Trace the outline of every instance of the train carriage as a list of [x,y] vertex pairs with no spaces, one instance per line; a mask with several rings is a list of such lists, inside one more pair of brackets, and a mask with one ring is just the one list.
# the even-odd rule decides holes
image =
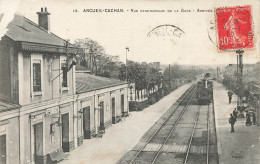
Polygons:
[[213,95],[213,83],[209,78],[208,74],[206,74],[203,79],[198,82],[197,85],[196,97],[198,101],[199,104],[202,105],[208,104],[212,101]]

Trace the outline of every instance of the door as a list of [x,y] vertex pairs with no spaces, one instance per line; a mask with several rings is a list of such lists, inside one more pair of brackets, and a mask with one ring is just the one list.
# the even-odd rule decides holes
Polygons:
[[69,150],[69,113],[65,113],[67,114],[63,114],[62,117],[62,147],[64,152],[68,152]]
[[124,95],[121,95],[121,112],[123,116],[124,113]]
[[83,108],[83,127],[84,135],[84,139],[90,139],[91,132],[90,129],[90,106]]
[[0,138],[0,163],[2,164],[6,164],[6,135],[1,135]]
[[100,128],[102,131],[105,127],[104,126],[104,101],[101,101],[100,104]]
[[42,164],[43,162],[43,123],[41,122],[42,123],[38,123],[34,125],[33,124],[34,134],[34,159],[36,164]]
[[112,110],[112,123],[116,124],[115,123],[115,119],[116,115],[115,108],[115,100],[114,96],[111,100]]

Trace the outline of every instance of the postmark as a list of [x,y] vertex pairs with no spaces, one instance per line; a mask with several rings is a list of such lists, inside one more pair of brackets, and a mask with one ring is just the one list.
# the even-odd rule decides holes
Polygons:
[[223,51],[229,50],[227,51],[229,51],[241,49],[249,49],[254,48],[253,35],[252,19],[251,10],[251,6],[247,5],[249,6],[228,7],[218,8],[215,10],[216,14],[216,18],[217,38],[217,42],[218,50]]
[[213,19],[209,21],[207,31],[209,40],[215,45],[216,43],[216,34],[215,36],[216,32],[216,26],[214,20]]
[[161,25],[157,26],[150,31],[147,35],[149,37],[169,37],[180,38],[184,33],[184,31],[178,27],[174,25],[166,24],[165,25]]

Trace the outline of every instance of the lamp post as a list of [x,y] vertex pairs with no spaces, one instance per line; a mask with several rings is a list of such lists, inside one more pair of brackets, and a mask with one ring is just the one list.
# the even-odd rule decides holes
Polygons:
[[[242,108],[241,105],[241,100],[243,96],[241,91],[243,90],[243,85],[242,87],[243,81],[243,56],[242,56],[244,52],[243,50],[238,50],[236,51],[237,55],[237,72],[239,72],[237,78],[237,85],[238,89],[237,96],[237,109]],[[242,118],[245,115],[241,113],[240,114]],[[240,110],[243,111],[243,109]]]
[[127,67],[127,53],[129,50],[128,46],[127,48],[126,46],[126,82],[128,77],[128,73],[127,70],[128,72]]
[[129,51],[129,47],[126,47],[126,78],[127,86],[126,90],[127,88],[126,94],[126,98],[127,104],[126,109],[127,107],[127,114],[128,112],[128,100],[129,102],[128,97],[128,90],[129,86],[128,82],[127,78],[128,80],[128,74],[127,70],[128,72],[127,67],[127,52]]

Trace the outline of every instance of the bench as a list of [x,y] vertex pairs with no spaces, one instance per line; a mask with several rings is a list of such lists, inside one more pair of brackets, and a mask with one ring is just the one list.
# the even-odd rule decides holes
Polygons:
[[128,112],[126,114],[125,112],[125,117],[133,116],[132,115],[132,114]]
[[65,159],[68,159],[66,158],[70,155],[66,153],[64,153],[62,148],[60,148],[55,151],[49,154],[47,154],[47,163],[54,164],[55,164]]
[[102,138],[103,134],[105,134],[105,128],[103,127],[99,127],[98,133],[96,134],[91,135],[96,138]]
[[116,122],[121,122],[121,124],[124,120],[125,122],[125,118],[122,116],[117,116],[116,118]]

